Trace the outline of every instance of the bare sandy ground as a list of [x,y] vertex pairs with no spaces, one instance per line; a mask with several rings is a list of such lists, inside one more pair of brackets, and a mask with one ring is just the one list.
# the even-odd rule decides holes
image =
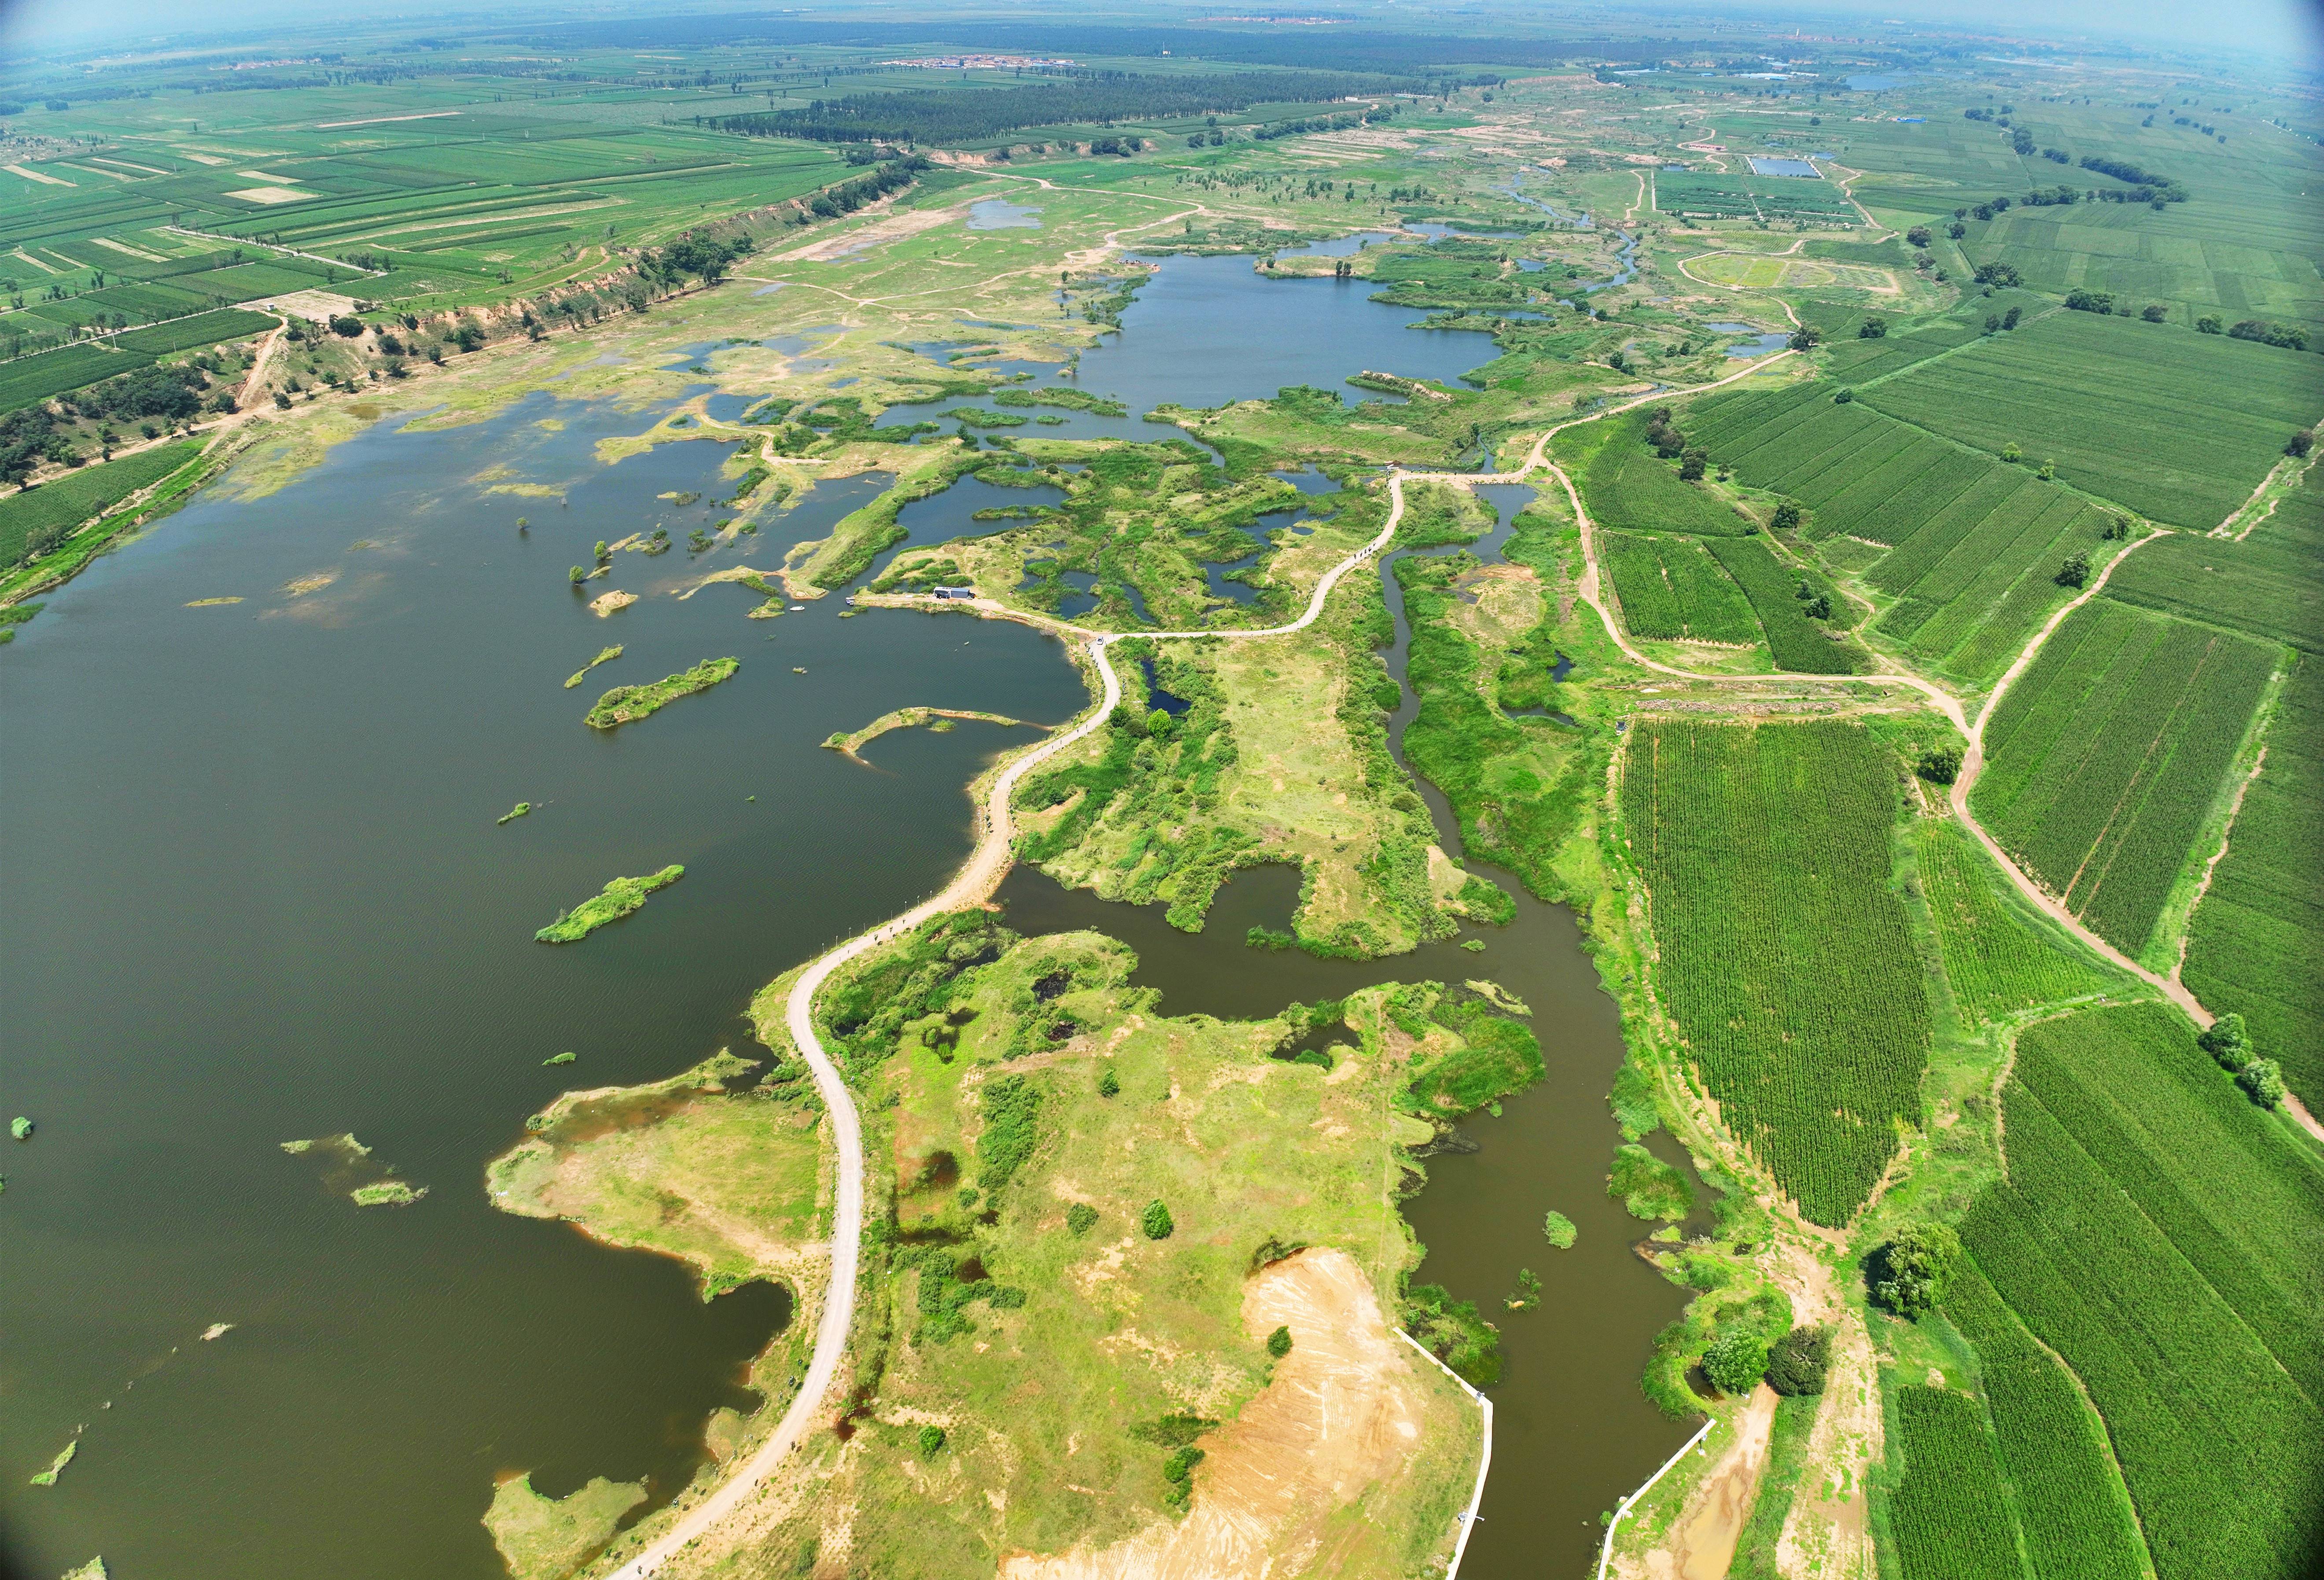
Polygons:
[[1250,1280],[1245,1293],[1242,1326],[1255,1342],[1279,1326],[1289,1326],[1296,1342],[1268,1386],[1231,1423],[1199,1442],[1208,1456],[1196,1471],[1193,1509],[1184,1520],[1161,1523],[1109,1548],[1056,1556],[1012,1555],[1001,1566],[1005,1580],[1234,1580],[1333,1570],[1324,1532],[1333,1515],[1370,1488],[1395,1480],[1421,1443],[1429,1404],[1408,1351],[1390,1332],[1367,1275],[1351,1257],[1337,1250],[1314,1250],[1272,1265]]

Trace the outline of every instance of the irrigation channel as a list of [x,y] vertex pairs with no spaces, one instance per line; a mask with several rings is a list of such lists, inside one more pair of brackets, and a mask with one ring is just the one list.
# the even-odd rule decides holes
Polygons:
[[[0,798],[11,840],[9,1104],[40,1128],[12,1157],[0,1233],[0,1317],[11,1335],[0,1574],[59,1574],[101,1551],[118,1571],[198,1580],[322,1569],[355,1580],[502,1574],[480,1518],[502,1476],[559,1496],[595,1476],[645,1481],[658,1507],[696,1471],[711,1411],[754,1402],[736,1379],[789,1317],[784,1292],[755,1284],[704,1305],[681,1265],[493,1210],[479,1175],[558,1089],[655,1080],[724,1047],[753,1053],[742,1007],[785,968],[910,907],[970,854],[973,824],[960,788],[1019,734],[981,725],[883,737],[868,771],[816,744],[908,704],[1064,721],[1088,702],[1056,638],[1016,624],[873,613],[842,621],[839,599],[758,623],[737,586],[666,598],[716,563],[619,554],[611,581],[647,601],[602,621],[565,584],[595,540],[707,524],[723,447],[678,442],[602,467],[592,448],[652,418],[537,394],[484,424],[428,434],[382,423],[275,494],[211,494],[60,591],[0,662],[10,748]],[[1262,868],[1231,883],[1201,936],[1019,870],[1000,890],[1022,931],[1096,926],[1130,943],[1167,1012],[1255,1016],[1379,980],[1490,975],[1532,1005],[1550,1067],[1544,1083],[1466,1127],[1480,1151],[1437,1158],[1409,1213],[1430,1252],[1420,1276],[1495,1309],[1524,1265],[1544,1277],[1545,1307],[1508,1317],[1493,1473],[1465,1575],[1580,1572],[1599,1516],[1683,1439],[1637,1391],[1652,1335],[1683,1298],[1628,1252],[1640,1228],[1604,1197],[1618,1028],[1566,913],[1517,893],[1518,919],[1472,955],[1447,944],[1366,965],[1247,950],[1245,929],[1288,921],[1296,876]],[[1369,302],[1360,282],[1265,282],[1241,259],[1168,259],[1076,375],[1082,388],[1124,396],[1133,415],[1045,430],[1168,437],[1136,416],[1160,401],[1204,405],[1375,369],[1442,379],[1491,355],[1483,340],[1406,328],[1420,314]],[[579,722],[599,687],[659,677],[719,653],[743,660],[733,681],[608,736]],[[608,879],[680,863],[688,875],[616,929],[566,949],[534,944],[531,932]],[[428,1196],[410,1207],[357,1209],[327,1169],[281,1142],[350,1132]],[[762,568],[828,529],[877,484],[825,484],[738,555]],[[1540,1237],[1551,1206],[1582,1226],[1565,1253]],[[53,1488],[26,1483],[69,1440],[79,1453]],[[624,655],[568,690],[563,678],[613,642]],[[511,477],[562,497],[493,493]]]

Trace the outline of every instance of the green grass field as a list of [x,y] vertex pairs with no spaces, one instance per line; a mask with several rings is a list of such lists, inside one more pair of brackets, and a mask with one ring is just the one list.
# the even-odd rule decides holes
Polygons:
[[1981,1196],[1962,1225],[1964,1243],[2001,1298],[2078,1376],[2105,1421],[2161,1580],[2225,1575],[2285,1580],[2314,1573],[2324,1538],[2324,1285],[2317,1278],[2317,1246],[2324,1242],[2324,1162],[2277,1117],[2255,1108],[2192,1040],[2191,1029],[2173,1010],[2138,1004],[2043,1022],[2024,1031],[2005,1099],[2009,1175]]
[[1650,898],[1650,925],[1662,955],[1658,991],[1725,1118],[1814,1223],[1842,1224],[1865,1198],[1895,1148],[1895,1119],[1920,1123],[1919,1082],[1930,1047],[1931,1013],[1904,907],[1891,882],[1891,839],[1898,806],[1893,758],[1861,725],[1836,722],[1749,726],[1649,722],[1631,732],[1618,795],[1630,852]]
[[2132,955],[2143,948],[2222,784],[2280,651],[2251,640],[2098,600],[2065,622],[2005,698],[1985,732],[1989,765],[1972,792],[1975,811],[2004,847],[2098,934]]
[[2130,604],[2218,624],[2314,653],[2324,652],[2324,584],[2314,569],[2324,554],[2324,478],[2311,467],[2298,485],[2279,497],[2238,541],[2177,534],[2143,547],[2109,578],[2105,596]]

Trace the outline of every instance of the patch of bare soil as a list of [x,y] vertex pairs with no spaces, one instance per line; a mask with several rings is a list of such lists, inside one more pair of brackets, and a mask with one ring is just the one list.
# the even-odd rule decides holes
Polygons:
[[1673,1528],[1665,1545],[1643,1555],[1642,1573],[1655,1580],[1720,1580],[1727,1575],[1740,1532],[1753,1511],[1767,1457],[1778,1396],[1763,1382],[1755,1391],[1738,1424],[1738,1436],[1697,1487],[1681,1520]]
[[844,258],[960,219],[966,210],[954,208],[941,209],[894,212],[866,226],[850,231],[779,254],[776,261],[828,262]]
[[1778,1541],[1777,1567],[1785,1580],[1846,1580],[1877,1574],[1877,1561],[1868,1529],[1867,1480],[1870,1464],[1883,1455],[1884,1435],[1875,1355],[1861,1320],[1852,1310],[1840,1313],[1831,1370],[1810,1440],[1803,1482]]
[[1253,1341],[1287,1325],[1296,1341],[1268,1387],[1229,1424],[1200,1441],[1208,1456],[1197,1470],[1192,1510],[1182,1521],[1162,1522],[1111,1547],[1056,1556],[1012,1554],[1001,1565],[1003,1580],[1242,1580],[1250,1576],[1335,1572],[1334,1554],[1325,1550],[1327,1529],[1339,1511],[1406,1474],[1422,1440],[1431,1406],[1406,1348],[1389,1330],[1367,1275],[1348,1254],[1329,1249],[1308,1251],[1263,1270],[1246,1285],[1241,1321]]

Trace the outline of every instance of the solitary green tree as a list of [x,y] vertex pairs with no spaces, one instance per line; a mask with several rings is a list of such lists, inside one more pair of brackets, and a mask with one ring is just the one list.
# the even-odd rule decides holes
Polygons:
[[2084,586],[2089,575],[2089,561],[2086,551],[2076,550],[2066,556],[2054,579],[2060,586],[2079,588]]
[[1175,1224],[1166,1205],[1157,1198],[1149,1204],[1141,1215],[1141,1229],[1148,1239],[1157,1241],[1168,1238],[1175,1231]]
[[1906,1228],[1874,1254],[1872,1294],[1877,1302],[1901,1316],[1915,1319],[1932,1309],[1942,1298],[1960,1258],[1960,1245],[1956,1232],[1941,1223],[1925,1223]]
[[1096,1088],[1100,1095],[1110,1098],[1118,1095],[1120,1089],[1120,1084],[1117,1073],[1110,1065],[1101,1072]]
[[1268,1354],[1277,1360],[1286,1355],[1293,1346],[1293,1339],[1288,1326],[1281,1326],[1272,1332],[1266,1341],[1266,1348]]
[[1705,1375],[1722,1394],[1739,1397],[1755,1388],[1766,1370],[1769,1355],[1768,1344],[1756,1334],[1738,1329],[1718,1338],[1705,1353],[1702,1362]]

